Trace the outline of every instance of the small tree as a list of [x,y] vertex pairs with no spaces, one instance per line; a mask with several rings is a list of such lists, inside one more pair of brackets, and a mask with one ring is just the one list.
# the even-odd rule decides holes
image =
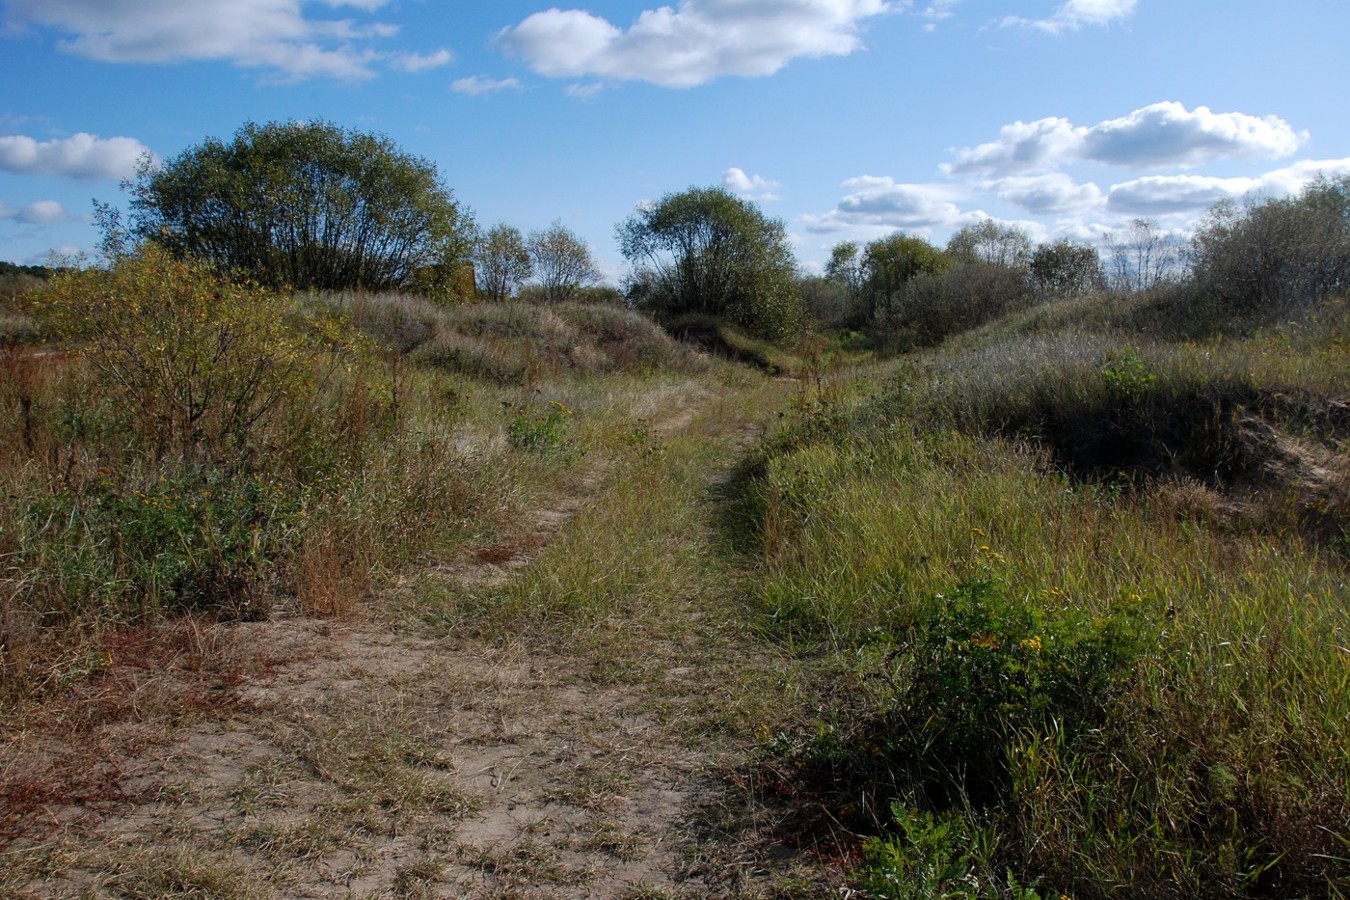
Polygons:
[[676,314],[694,312],[723,316],[763,338],[785,340],[799,333],[804,315],[796,277],[796,266],[782,221],[766,218],[756,205],[721,188],[692,188],[668,195],[640,209],[616,228],[622,253],[636,268],[629,294],[631,302]]
[[452,268],[469,254],[475,233],[471,215],[460,207],[430,162],[402,152],[385,137],[344,129],[326,122],[245,124],[228,144],[213,137],[158,166],[145,159],[131,184],[132,235],[273,287],[377,290],[410,286],[415,272],[432,264]]
[[1030,270],[1033,278],[1040,289],[1048,294],[1064,297],[1099,289],[1105,285],[1105,274],[1096,248],[1061,240],[1054,243],[1040,245],[1031,257]]
[[1124,234],[1109,236],[1107,243],[1111,255],[1110,268],[1110,281],[1113,288],[1123,291],[1139,291],[1148,290],[1179,275],[1182,265],[1181,247],[1176,238],[1162,231],[1155,220],[1143,218],[1132,219]]
[[558,303],[572,299],[580,289],[599,281],[600,273],[593,259],[589,245],[560,222],[555,221],[548,229],[530,233],[527,243],[528,254],[533,266],[534,275],[543,289],[545,302]]
[[898,233],[870,242],[864,250],[861,263],[862,287],[865,318],[870,321],[874,319],[898,297],[910,281],[921,274],[936,274],[947,270],[951,264],[950,257],[924,239]]
[[1230,202],[1217,205],[1193,238],[1194,282],[1210,301],[1240,314],[1278,315],[1313,305],[1350,289],[1350,174],[1332,178],[1318,177],[1297,196],[1238,205]]
[[964,227],[952,235],[945,250],[954,260],[964,263],[982,263],[1015,268],[1026,268],[1032,256],[1032,241],[1026,232],[1017,226],[1001,224],[991,219],[986,219],[977,225]]
[[530,251],[521,233],[517,228],[504,224],[498,224],[480,237],[476,245],[475,258],[479,292],[488,299],[497,302],[510,298],[524,281],[533,275],[533,267]]

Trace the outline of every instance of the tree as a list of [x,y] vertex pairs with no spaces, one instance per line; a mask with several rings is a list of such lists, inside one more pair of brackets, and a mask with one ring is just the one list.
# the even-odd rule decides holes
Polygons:
[[903,290],[906,284],[918,275],[940,273],[949,268],[951,261],[948,255],[925,240],[898,232],[890,236],[870,242],[864,250],[861,263],[862,287],[865,317],[869,320],[873,319],[891,303]]
[[1296,196],[1239,204],[1227,202],[1216,205],[1192,240],[1195,285],[1210,299],[1222,307],[1244,314],[1278,315],[1317,304],[1350,288],[1350,175],[1343,174],[1330,179],[1321,175]]
[[675,314],[693,312],[723,316],[759,336],[773,340],[785,340],[799,333],[804,313],[796,279],[796,264],[781,221],[765,217],[756,205],[721,188],[693,188],[668,194],[655,203],[643,207],[616,228],[622,254],[636,267],[629,295],[633,302]]
[[510,298],[524,281],[532,276],[533,268],[530,251],[521,233],[517,228],[504,224],[498,224],[480,237],[476,244],[475,251],[476,272],[478,280],[478,290],[490,300],[497,302]]
[[1141,291],[1153,288],[1177,275],[1182,265],[1180,247],[1175,237],[1162,232],[1155,219],[1137,218],[1131,221],[1124,235],[1110,235],[1107,244],[1111,254],[1110,281],[1115,289],[1125,291]]
[[560,303],[571,299],[581,288],[599,281],[600,274],[586,242],[556,220],[548,229],[531,232],[527,241],[528,253],[533,266],[534,275],[543,289],[545,302]]
[[947,253],[957,261],[964,263],[983,263],[1014,268],[1026,268],[1032,255],[1032,242],[1026,231],[1017,226],[1001,224],[991,219],[985,219],[977,225],[964,227],[952,235],[946,247]]
[[[865,278],[859,244],[853,241],[844,241],[834,246],[824,271],[824,281],[843,295],[847,304],[843,321],[856,325],[864,324],[867,314],[865,306]],[[808,309],[812,305],[808,300]]]
[[1105,283],[1105,274],[1096,248],[1061,240],[1054,243],[1040,245],[1032,255],[1029,268],[1036,283],[1044,292],[1063,297],[1070,296],[1101,288]]
[[158,166],[144,159],[130,187],[133,235],[270,286],[309,289],[387,289],[409,286],[418,270],[435,264],[453,272],[470,251],[475,234],[471,213],[461,208],[430,162],[402,152],[386,138],[320,122],[245,124],[228,144],[213,137]]

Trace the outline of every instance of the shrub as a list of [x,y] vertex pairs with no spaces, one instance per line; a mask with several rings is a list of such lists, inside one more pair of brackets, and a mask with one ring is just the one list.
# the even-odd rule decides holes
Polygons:
[[1193,240],[1194,282],[1198,292],[1233,316],[1267,321],[1298,312],[1350,289],[1350,174],[1333,178],[1319,177],[1295,197],[1273,199],[1240,207],[1231,203],[1217,205]]
[[902,290],[890,296],[877,311],[877,325],[896,349],[903,350],[935,345],[952,335],[969,330],[1005,314],[1034,305],[1037,300],[1025,270],[986,262],[969,262],[934,272],[922,272],[906,281]]
[[142,451],[154,459],[172,458],[238,470],[253,468],[265,456],[292,458],[312,448],[315,425],[310,407],[290,401],[312,397],[327,374],[327,351],[352,340],[341,322],[313,309],[308,319],[297,319],[289,300],[271,291],[217,277],[202,264],[174,259],[153,245],[139,255],[122,259],[111,270],[85,269],[58,275],[46,289],[32,296],[32,307],[39,320],[62,338],[77,343],[118,401],[119,417]]
[[28,569],[27,600],[49,622],[71,620],[94,612],[108,621],[139,619],[177,612],[208,611],[249,618],[262,612],[267,591],[274,586],[274,561],[291,549],[300,523],[298,494],[264,478],[183,469],[162,471],[137,483],[103,476],[87,484],[62,487],[32,503],[21,526],[20,545]]

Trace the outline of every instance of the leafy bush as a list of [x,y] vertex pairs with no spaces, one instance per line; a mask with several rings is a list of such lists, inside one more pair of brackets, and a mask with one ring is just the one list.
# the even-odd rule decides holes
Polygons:
[[1019,885],[1011,871],[998,879],[993,868],[998,839],[991,828],[979,824],[960,814],[913,809],[895,802],[890,808],[896,834],[872,837],[863,844],[863,862],[851,874],[851,883],[869,900],[954,900],[961,898],[1007,897],[1013,900],[1037,900],[1041,896],[1033,889]]
[[168,470],[136,487],[105,476],[80,487],[65,487],[38,499],[28,508],[19,540],[29,568],[27,583],[48,621],[66,621],[96,612],[110,620],[138,619],[188,611],[207,611],[248,618],[263,611],[267,591],[275,587],[275,561],[293,548],[301,524],[299,495],[265,479],[190,470]]
[[572,415],[572,410],[555,400],[540,407],[523,406],[512,409],[507,429],[507,443],[515,449],[546,453],[559,451],[565,447],[567,424]]
[[992,580],[980,580],[935,598],[921,615],[913,636],[893,649],[900,653],[888,678],[896,686],[874,728],[881,753],[893,768],[908,773],[905,781],[943,808],[966,801],[980,808],[1005,797],[1010,787],[1008,755],[1013,738],[1023,733],[1056,733],[1070,740],[1101,723],[1112,698],[1120,692],[1143,645],[1139,624],[1128,607],[1100,620],[1057,601],[1053,594],[1031,603],[1009,597],[1005,587]]
[[752,202],[741,199],[720,188],[694,189],[669,194],[640,210],[617,228],[623,255],[636,267],[628,295],[633,305],[672,315],[696,313],[725,317],[760,338],[787,342],[800,332],[803,322],[803,309],[796,281],[795,264],[782,221],[768,219]]
[[933,272],[922,272],[907,280],[901,290],[889,296],[877,310],[877,326],[895,349],[904,350],[935,345],[952,335],[969,330],[1005,314],[1035,305],[1038,298],[1024,269],[983,262],[968,262]]
[[63,339],[80,346],[109,390],[119,398],[118,417],[141,451],[154,459],[172,458],[244,471],[261,464],[263,457],[295,458],[315,448],[313,410],[293,400],[313,396],[329,373],[328,351],[352,343],[343,323],[314,309],[308,318],[297,318],[289,300],[271,291],[226,280],[198,263],[175,259],[153,245],[137,256],[123,258],[111,270],[85,269],[63,273],[31,298],[31,308],[42,323]]
[[1196,291],[1230,317],[1268,321],[1296,313],[1350,290],[1350,174],[1333,178],[1319,177],[1295,197],[1268,200],[1240,207],[1233,203],[1218,204],[1193,240],[1193,280]]

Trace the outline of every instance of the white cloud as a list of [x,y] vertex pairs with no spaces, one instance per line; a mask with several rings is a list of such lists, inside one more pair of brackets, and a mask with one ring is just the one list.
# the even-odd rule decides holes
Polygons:
[[1018,26],[1035,28],[1050,34],[1058,34],[1068,31],[1076,31],[1088,26],[1107,26],[1114,22],[1129,18],[1135,11],[1137,0],[1068,0],[1048,18],[1035,20],[1014,16],[1005,17],[1001,24],[1005,27]]
[[526,59],[533,70],[548,77],[573,78],[588,76],[611,80],[641,80],[667,87],[693,87],[727,75],[752,77],[772,74],[795,59],[850,54],[861,47],[858,32],[863,21],[898,7],[888,0],[681,0],[678,6],[644,10],[626,31],[585,10],[553,8],[533,15],[499,33],[496,40],[506,52]]
[[589,83],[578,83],[567,86],[564,91],[567,96],[578,99],[587,100],[597,95],[604,89],[604,84],[597,82]]
[[1350,158],[1337,160],[1305,161],[1255,177],[1222,178],[1187,174],[1145,177],[1113,185],[1108,194],[1108,207],[1114,212],[1131,215],[1158,216],[1202,211],[1222,200],[1251,196],[1256,198],[1282,196],[1298,193],[1319,174],[1350,173]]
[[743,170],[737,167],[731,167],[724,172],[722,180],[724,187],[741,197],[759,201],[774,201],[779,199],[778,191],[781,186],[778,182],[766,179],[757,174],[749,175]]
[[1082,157],[1102,163],[1127,166],[1172,165],[1191,167],[1226,158],[1279,158],[1293,154],[1308,137],[1306,133],[1296,133],[1288,123],[1276,116],[1257,117],[1239,113],[1215,113],[1203,105],[1190,112],[1179,102],[1161,102],[1137,110],[1124,117],[1103,122],[1083,132]]
[[1294,153],[1308,137],[1306,132],[1298,132],[1277,116],[1258,117],[1236,112],[1215,113],[1203,105],[1190,112],[1181,102],[1165,101],[1140,108],[1121,118],[1106,120],[1090,127],[1076,126],[1064,118],[1047,118],[1028,123],[1018,121],[1001,129],[997,140],[956,152],[956,161],[941,167],[948,175],[987,175],[995,177],[1037,171],[1048,171],[1067,163],[1086,160],[1115,166],[1140,167],[1167,165],[1191,167],[1227,158],[1280,158]]
[[1046,175],[1012,177],[998,181],[994,185],[1000,199],[1020,207],[1034,214],[1057,214],[1081,212],[1098,207],[1102,200],[1102,192],[1096,184],[1090,183],[1080,184],[1064,173],[1051,173]]
[[68,35],[57,45],[69,53],[105,62],[170,63],[192,60],[222,60],[242,67],[263,69],[286,81],[318,77],[357,81],[374,77],[373,63],[383,61],[406,70],[441,64],[442,50],[428,56],[380,53],[359,44],[394,36],[398,27],[382,22],[359,23],[351,18],[323,18],[306,14],[309,6],[331,9],[347,7],[369,15],[385,5],[385,0],[198,0],[8,0],[8,21],[17,27],[32,24],[50,27]]
[[970,148],[957,151],[955,163],[943,164],[940,168],[949,175],[1002,175],[1023,172],[1052,169],[1062,162],[1071,160],[1077,156],[1081,140],[1080,132],[1067,119],[1052,117],[1026,123],[1019,121],[1001,128],[997,140]]
[[394,68],[411,73],[418,73],[445,66],[453,61],[453,55],[449,50],[442,48],[430,54],[404,53],[397,54],[391,58],[390,65]]
[[11,209],[0,202],[0,219],[7,219],[28,225],[52,225],[80,221],[83,217],[72,215],[58,201],[44,200],[35,202],[17,210]]
[[451,85],[451,89],[459,93],[474,96],[506,90],[517,89],[522,86],[520,81],[513,77],[502,79],[492,79],[474,75],[454,81]]
[[927,20],[923,30],[930,32],[935,31],[937,27],[937,23],[952,18],[954,13],[952,8],[963,0],[931,0],[918,14],[922,18]]
[[922,231],[933,228],[955,227],[968,221],[984,218],[983,213],[963,213],[953,201],[948,190],[940,186],[899,183],[889,177],[861,176],[844,182],[843,187],[850,192],[829,212],[823,215],[808,215],[800,218],[808,231],[818,233],[868,229],[876,231]]
[[98,138],[82,131],[68,138],[41,142],[23,135],[0,136],[0,171],[24,175],[60,176],[88,180],[127,178],[134,174],[137,162],[150,150],[136,139],[128,137]]
[[1144,177],[1112,186],[1108,195],[1108,207],[1114,212],[1131,215],[1158,216],[1204,209],[1221,200],[1243,195],[1253,189],[1257,183],[1253,178],[1223,178],[1184,174],[1176,175]]

